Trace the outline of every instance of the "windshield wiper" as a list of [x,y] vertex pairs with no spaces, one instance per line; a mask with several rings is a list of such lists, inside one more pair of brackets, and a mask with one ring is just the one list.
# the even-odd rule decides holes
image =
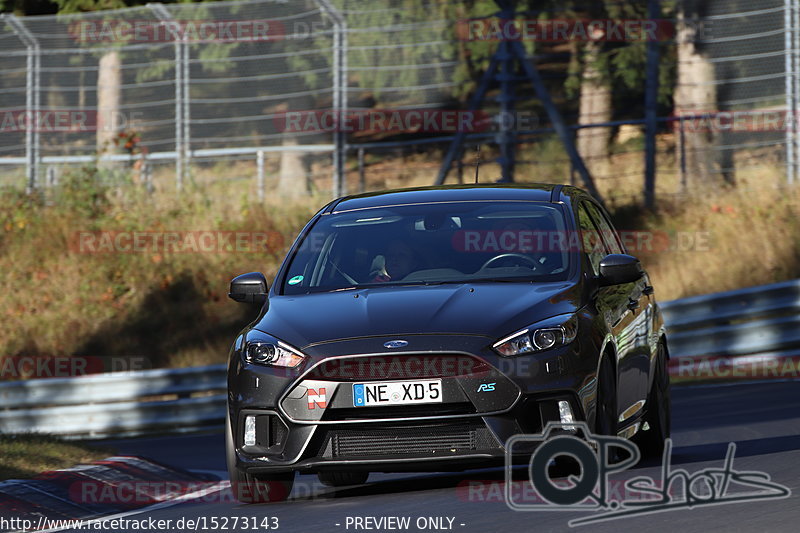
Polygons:
[[475,283],[487,282],[494,283],[492,282],[507,283],[531,283],[535,281],[535,280],[528,277],[509,277],[487,278],[477,278],[469,281]]
[[467,284],[479,282],[532,282],[532,279],[520,277],[507,277],[503,278],[480,278],[470,279],[448,280],[416,280],[407,282],[406,284],[435,285],[448,284]]

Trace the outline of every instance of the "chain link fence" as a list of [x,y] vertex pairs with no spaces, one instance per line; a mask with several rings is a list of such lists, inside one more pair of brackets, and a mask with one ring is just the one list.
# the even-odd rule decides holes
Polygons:
[[674,124],[681,185],[684,190],[694,182],[707,182],[715,176],[721,181],[734,184],[740,176],[759,172],[765,168],[781,169],[790,183],[795,179],[798,164],[794,131],[797,123],[797,94],[798,20],[797,1],[761,0],[745,4],[718,1],[703,3],[687,2],[683,13],[687,21],[694,21],[704,32],[684,31],[677,45],[678,82],[676,88],[675,116],[680,119]]
[[246,156],[254,160],[258,151],[283,151],[332,152],[332,137],[324,132],[296,132],[286,136],[282,130],[282,115],[293,110],[331,110],[337,83],[331,40],[324,47],[320,41],[338,31],[323,2],[256,1],[169,5],[151,4],[145,7],[74,15],[19,18],[6,14],[0,39],[5,53],[0,63],[0,81],[5,121],[0,138],[0,159],[4,166],[25,165],[29,189],[42,183],[43,166],[92,162],[99,153],[112,160],[146,160],[156,165],[168,161],[176,165],[176,186],[191,178],[191,165],[211,159]]
[[[482,182],[499,177],[497,142],[510,108],[516,155],[516,180],[574,182],[574,163],[563,148],[539,98],[519,72],[501,72],[481,102],[467,103],[504,34],[496,32],[497,11],[486,7],[475,13],[464,2],[428,1],[401,4],[387,0],[366,3],[350,0],[247,1],[160,5],[69,15],[20,18],[5,14],[0,22],[0,185],[32,189],[54,184],[71,166],[93,164],[128,169],[121,173],[151,189],[183,188],[189,183],[211,187],[214,181],[246,180],[249,191],[261,198],[274,188],[304,192],[317,189],[344,192],[433,182],[444,152],[459,128],[468,127],[467,146],[456,159],[447,181],[473,181],[472,164],[482,160]],[[800,96],[800,11],[797,0],[754,0],[749,3],[687,0],[662,6],[663,20],[658,20],[659,83],[657,154],[657,194],[685,194],[696,184],[733,182],[767,168],[792,182],[800,168],[800,141],[796,126]],[[598,39],[574,34],[575,28],[597,16],[590,4],[517,12],[515,28],[536,20],[539,33],[517,37],[535,62],[601,193],[639,195],[643,172],[646,39]],[[545,34],[542,21],[566,21],[573,33]],[[614,16],[619,19],[647,18],[643,6]]]

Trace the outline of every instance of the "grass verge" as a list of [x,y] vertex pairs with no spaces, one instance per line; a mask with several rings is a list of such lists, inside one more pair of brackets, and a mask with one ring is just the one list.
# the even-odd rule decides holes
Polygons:
[[[87,167],[62,177],[61,185],[45,197],[8,193],[0,196],[0,283],[0,361],[7,356],[44,356],[137,357],[146,361],[144,367],[176,367],[224,362],[234,336],[254,315],[253,309],[230,302],[226,296],[229,279],[245,271],[263,271],[271,281],[288,245],[309,217],[329,199],[325,193],[289,201],[270,194],[263,204],[255,200],[254,183],[217,181],[214,189],[202,185],[190,186],[179,195],[165,185],[150,196],[131,184],[105,179],[101,169]],[[739,172],[737,188],[710,188],[697,195],[660,196],[657,212],[645,212],[628,199],[640,193],[641,174],[634,171],[642,154],[621,154],[612,161],[612,168],[627,169],[619,180],[598,182],[619,229],[667,236],[668,246],[634,251],[648,268],[660,301],[800,277],[800,188],[779,188],[782,172],[778,166]],[[239,253],[235,250],[210,253],[111,252],[89,253],[75,248],[75,237],[82,232],[139,232],[156,233],[206,231],[268,232],[272,239],[265,251]],[[368,169],[367,190],[431,184],[439,164],[433,153],[375,159]],[[565,181],[566,171],[556,176],[519,171],[521,181]],[[194,183],[202,184],[220,173],[219,167],[197,168]],[[491,164],[482,170],[483,181],[493,181]],[[247,174],[249,169],[231,164],[230,174]],[[661,161],[666,177],[674,161]],[[358,184],[356,171],[351,172],[351,191]],[[659,187],[675,188],[664,179]],[[680,242],[687,235],[693,243]]]
[[0,480],[15,479],[29,479],[45,471],[67,468],[82,463],[87,463],[111,456],[115,453],[113,449],[93,446],[75,441],[67,441],[51,436],[31,434],[27,435],[0,435]]
[[[226,294],[230,278],[247,271],[264,271],[270,278],[297,231],[323,201],[312,197],[286,206],[279,201],[254,206],[246,194],[221,194],[209,199],[202,190],[190,188],[180,196],[166,193],[151,196],[134,187],[98,186],[94,169],[85,169],[65,177],[64,184],[46,198],[9,193],[0,198],[0,273],[0,313],[5,325],[0,331],[0,359],[4,356],[84,356],[96,358],[133,357],[146,360],[144,367],[164,367],[224,361],[235,333],[244,326],[254,311],[228,301]],[[83,248],[80,235],[133,235],[138,232],[159,235],[205,232],[217,235],[232,232],[259,232],[269,237],[266,248],[227,246],[219,251],[206,252],[189,249],[186,253],[166,253],[158,248],[124,251],[122,246]]]

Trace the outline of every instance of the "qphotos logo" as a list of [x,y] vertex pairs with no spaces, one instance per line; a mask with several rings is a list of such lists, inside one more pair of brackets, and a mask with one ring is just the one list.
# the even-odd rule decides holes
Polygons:
[[[736,444],[729,443],[722,467],[701,469],[692,473],[680,468],[673,469],[671,462],[672,440],[667,438],[663,455],[660,479],[643,475],[630,478],[623,482],[609,479],[612,474],[625,471],[639,462],[640,452],[634,443],[619,437],[592,434],[584,421],[568,424],[548,423],[542,435],[515,435],[507,441],[505,461],[505,502],[514,511],[588,511],[593,515],[570,520],[567,524],[571,527],[597,522],[674,510],[752,501],[788,498],[792,493],[788,487],[772,482],[769,474],[757,471],[736,471],[733,466]],[[570,475],[565,479],[550,478],[550,469],[556,459],[564,456],[571,458],[581,468],[578,476]],[[523,454],[531,454],[528,464],[528,482],[533,490],[514,490],[513,468]]]

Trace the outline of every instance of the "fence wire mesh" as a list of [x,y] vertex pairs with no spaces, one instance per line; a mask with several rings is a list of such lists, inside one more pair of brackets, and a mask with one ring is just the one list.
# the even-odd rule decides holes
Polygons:
[[[498,14],[494,8],[471,11],[467,3],[429,0],[417,2],[334,0],[250,0],[242,1],[160,5],[68,15],[19,18],[6,14],[0,24],[0,101],[0,185],[40,187],[54,183],[70,166],[92,163],[101,154],[134,167],[135,181],[154,180],[155,189],[199,183],[250,179],[253,194],[263,198],[266,188],[293,186],[301,190],[332,189],[334,193],[432,181],[457,126],[446,124],[446,113],[463,113],[502,37],[471,34]],[[800,142],[795,121],[800,110],[800,10],[797,0],[754,0],[748,3],[686,0],[662,5],[664,35],[659,36],[661,94],[658,102],[657,193],[682,195],[695,184],[733,182],[767,168],[791,182],[800,168]],[[609,193],[640,182],[643,174],[645,55],[646,42],[522,38],[529,60],[535,61],[601,192]],[[471,175],[475,144],[481,145],[485,181],[498,178],[496,136],[508,94],[515,100],[516,179],[580,183],[539,97],[520,72],[510,72],[510,89],[495,79],[471,119],[483,135],[471,137],[449,174],[450,183]],[[593,17],[591,4],[519,12],[516,20],[581,20]],[[616,18],[646,18],[645,2]],[[422,123],[408,119],[422,113]]]

